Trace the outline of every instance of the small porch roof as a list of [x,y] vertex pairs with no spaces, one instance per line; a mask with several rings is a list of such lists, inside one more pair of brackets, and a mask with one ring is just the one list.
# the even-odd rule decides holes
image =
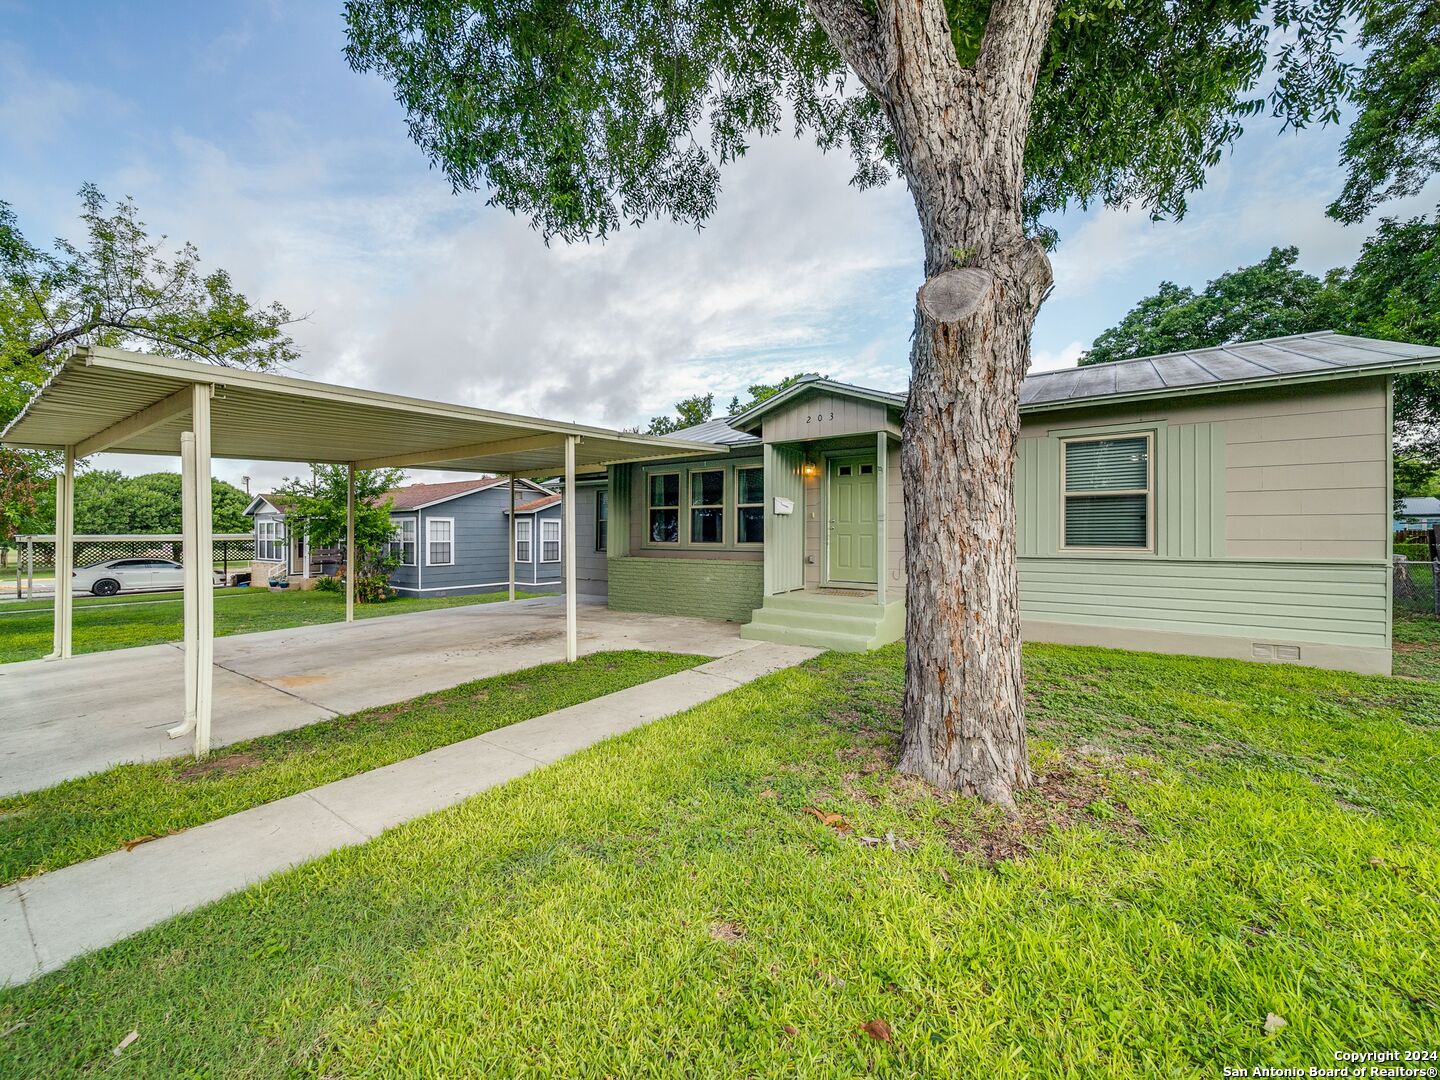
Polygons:
[[0,436],[0,443],[17,448],[60,450],[73,445],[78,458],[102,451],[175,455],[181,432],[189,428],[188,411],[194,384],[212,388],[212,451],[215,456],[253,460],[308,461],[361,467],[414,467],[546,477],[564,471],[566,437],[577,436],[576,469],[596,470],[613,463],[717,452],[714,444],[636,434],[195,362],[92,346],[72,353]]

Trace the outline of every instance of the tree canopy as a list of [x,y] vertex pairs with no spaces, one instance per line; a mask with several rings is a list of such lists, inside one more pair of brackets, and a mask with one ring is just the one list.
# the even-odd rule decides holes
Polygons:
[[[895,140],[876,98],[843,61],[840,46],[800,0],[697,0],[681,5],[644,0],[544,0],[519,6],[466,0],[348,0],[346,57],[356,70],[378,72],[393,84],[413,138],[457,190],[487,190],[490,202],[526,216],[546,235],[572,240],[609,235],[622,224],[662,217],[699,224],[715,212],[721,166],[745,153],[753,139],[791,127],[826,149],[847,148],[856,163],[854,182],[863,187],[885,182],[895,171]],[[1363,0],[1289,0],[1265,7],[1248,0],[1067,0],[1060,4],[1042,63],[1025,153],[1027,221],[1039,232],[1039,215],[1092,201],[1140,205],[1159,215],[1176,215],[1248,120],[1268,112],[1292,125],[1335,119],[1351,85],[1351,71],[1338,57],[1345,21]],[[967,66],[977,59],[991,6],[988,0],[945,0],[956,55]],[[1285,35],[1268,99],[1255,93],[1277,30]],[[857,1],[825,5],[857,32],[874,8]]]
[[[311,464],[309,477],[286,478],[275,492],[286,497],[286,520],[288,529],[304,533],[316,546],[337,546],[344,543],[347,531],[347,468],[341,465]],[[396,469],[356,470],[355,479],[355,533],[357,546],[365,557],[379,558],[394,532],[389,513],[394,501],[388,494],[403,482],[404,472]]]
[[[183,531],[180,475],[168,471],[127,477],[117,470],[88,470],[77,475],[75,486],[75,532],[95,534],[138,533],[179,533]],[[252,524],[243,512],[251,499],[244,491],[222,480],[212,478],[212,511],[214,532],[251,532]],[[19,523],[19,532],[51,532],[54,528],[54,490],[48,487],[39,495],[34,512]]]
[[[706,422],[714,416],[714,392],[703,395],[695,395],[675,403],[675,414],[652,417],[644,433],[654,435],[664,435]],[[785,377],[772,384],[761,383],[751,384],[748,388],[749,399],[743,404],[737,395],[733,396],[724,415],[734,415],[751,407],[786,389],[802,379],[814,374],[801,372]]]

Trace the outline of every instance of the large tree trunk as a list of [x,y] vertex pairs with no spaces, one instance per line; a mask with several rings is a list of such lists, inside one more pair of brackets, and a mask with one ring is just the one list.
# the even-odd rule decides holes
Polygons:
[[906,680],[900,767],[939,786],[1007,805],[1030,780],[1024,727],[1013,488],[1019,386],[1028,365],[1030,328],[1052,278],[1041,246],[1023,235],[1023,157],[1034,87],[1057,0],[993,0],[979,56],[973,67],[963,67],[956,56],[943,0],[880,0],[873,11],[858,0],[808,0],[812,11],[884,110],[895,138],[900,167],[915,201],[925,246],[926,283],[917,297],[910,391],[902,437],[902,476],[905,494],[907,579]]

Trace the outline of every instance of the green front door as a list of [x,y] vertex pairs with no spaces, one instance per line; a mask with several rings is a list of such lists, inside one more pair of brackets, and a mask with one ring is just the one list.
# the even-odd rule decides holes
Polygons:
[[829,513],[828,580],[835,583],[877,583],[877,546],[876,527],[877,481],[875,456],[830,458],[828,505]]

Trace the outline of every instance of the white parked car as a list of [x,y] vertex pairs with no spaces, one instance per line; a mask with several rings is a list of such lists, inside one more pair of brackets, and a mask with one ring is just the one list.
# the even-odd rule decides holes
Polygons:
[[[118,558],[73,571],[73,588],[77,591],[87,591],[97,596],[112,596],[122,592],[162,590],[179,590],[183,588],[184,579],[182,563],[172,560],[153,558]],[[217,573],[214,579],[218,585],[221,574]]]

